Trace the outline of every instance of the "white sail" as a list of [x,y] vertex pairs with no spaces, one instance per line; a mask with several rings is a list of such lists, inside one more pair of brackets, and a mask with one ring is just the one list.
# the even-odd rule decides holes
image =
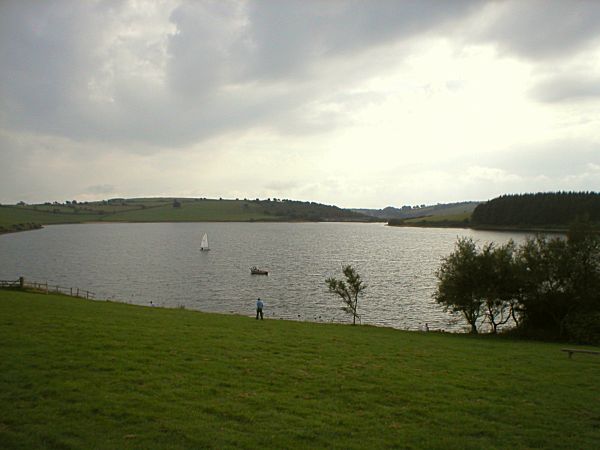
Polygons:
[[205,232],[202,238],[200,249],[204,251],[206,251],[210,250],[208,241],[208,237],[206,233]]

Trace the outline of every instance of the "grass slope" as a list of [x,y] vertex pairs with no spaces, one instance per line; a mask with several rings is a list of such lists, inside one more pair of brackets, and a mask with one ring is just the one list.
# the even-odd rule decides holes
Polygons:
[[116,222],[174,222],[187,221],[191,222],[212,221],[320,221],[325,220],[370,221],[368,217],[361,214],[331,206],[308,202],[302,202],[287,200],[218,200],[194,198],[190,199],[178,199],[179,207],[174,207],[174,198],[141,198],[139,199],[114,199],[109,201],[67,204],[11,205],[0,206],[0,233],[35,228],[46,224],[69,223],[79,223],[99,221]]
[[376,210],[370,209],[355,209],[355,211],[381,218],[390,219],[409,219],[444,216],[459,216],[469,217],[473,211],[481,202],[461,202],[459,203],[440,204],[434,205],[396,208],[394,207],[387,207],[383,209]]
[[133,210],[120,213],[105,217],[103,220],[110,221],[151,222],[170,221],[168,222],[187,221],[210,221],[214,220],[223,221],[276,220],[274,216],[267,215],[257,204],[249,202],[243,202],[232,200],[203,200],[199,201],[183,201],[181,208],[173,208],[172,203],[164,204],[149,208]]
[[13,206],[0,206],[0,226],[8,227],[14,224],[39,223],[47,224],[64,223],[76,223],[84,221],[98,220],[96,215],[88,214],[75,214],[71,213],[67,214],[53,214],[46,211],[29,209]]
[[258,322],[252,318],[143,307],[5,290],[0,292],[0,448],[120,448],[338,448],[517,449],[534,448],[557,449],[595,449],[600,439],[600,358],[576,354],[571,361],[558,345],[432,333],[404,332],[382,328],[304,323],[269,320]]
[[435,225],[439,223],[447,223],[460,224],[464,226],[468,226],[471,213],[461,213],[459,214],[439,215],[435,215],[424,217],[408,219],[404,220],[404,223],[408,225]]

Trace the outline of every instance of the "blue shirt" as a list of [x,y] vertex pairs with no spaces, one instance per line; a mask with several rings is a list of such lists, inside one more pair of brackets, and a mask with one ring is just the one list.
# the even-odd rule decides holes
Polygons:
[[263,307],[263,303],[260,299],[258,300],[256,305],[257,309],[262,309]]

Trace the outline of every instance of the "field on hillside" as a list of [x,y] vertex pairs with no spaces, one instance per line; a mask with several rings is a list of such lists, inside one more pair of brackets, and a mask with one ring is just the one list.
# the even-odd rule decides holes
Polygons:
[[7,206],[0,207],[0,225],[6,225],[31,222],[44,224],[65,223],[73,223],[95,221],[138,221],[142,222],[151,221],[204,221],[217,220],[221,221],[248,220],[263,220],[273,218],[265,213],[258,205],[248,202],[217,200],[180,201],[180,207],[173,207],[173,200],[149,200],[130,200],[119,203],[101,203],[79,204],[71,206],[59,205]]
[[260,205],[250,202],[243,202],[232,200],[202,200],[196,201],[190,200],[181,202],[181,207],[174,208],[171,202],[154,207],[148,207],[119,213],[105,218],[104,220],[111,221],[125,221],[136,222],[159,221],[210,221],[214,220],[227,221],[270,220],[276,220],[274,216],[265,213],[266,208],[261,209]]
[[412,225],[415,224],[426,224],[430,223],[434,224],[440,222],[463,223],[467,226],[471,213],[464,213],[452,214],[436,215],[424,217],[409,219],[405,219],[404,223]]
[[188,221],[192,222],[211,221],[314,221],[333,220],[368,221],[368,217],[351,211],[311,202],[302,202],[287,200],[233,200],[199,199],[139,198],[141,199],[114,199],[106,201],[79,203],[75,202],[57,203],[49,203],[34,205],[0,205],[0,232],[21,230],[31,228],[33,224],[39,225],[65,223],[78,223],[104,221],[109,222],[173,222]]
[[391,219],[388,221],[388,225],[393,226],[425,227],[441,227],[464,228],[470,227],[470,213],[460,213],[462,214],[442,215],[437,215],[406,219]]
[[250,317],[207,314],[179,309],[169,310],[14,291],[0,290],[0,403],[0,448],[121,448],[292,448],[527,449],[593,449],[600,439],[600,358],[590,355],[575,355],[570,360],[557,344],[515,341],[498,338],[398,331],[384,328],[291,322],[275,320],[257,321]]
[[76,223],[84,221],[91,221],[97,219],[98,215],[86,214],[75,214],[71,213],[67,214],[50,213],[42,210],[27,209],[19,207],[9,206],[0,206],[0,226],[9,226],[14,224],[27,223],[53,224],[56,223]]

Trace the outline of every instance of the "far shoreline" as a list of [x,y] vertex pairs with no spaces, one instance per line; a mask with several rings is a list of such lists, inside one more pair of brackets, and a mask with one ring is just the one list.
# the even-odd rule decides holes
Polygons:
[[132,220],[104,221],[100,220],[96,221],[62,222],[39,224],[15,224],[18,225],[34,225],[28,228],[19,227],[12,229],[6,229],[0,230],[0,235],[11,234],[32,231],[37,231],[49,226],[62,225],[76,225],[99,224],[143,224],[170,223],[174,224],[179,223],[245,223],[249,224],[258,223],[344,223],[371,224],[378,223],[386,226],[385,221],[381,220],[323,220],[319,221],[305,220],[279,220],[255,219],[252,220],[175,220],[131,221]]
[[346,223],[369,224],[379,223],[389,227],[402,228],[426,228],[449,229],[458,229],[480,231],[507,232],[518,232],[540,234],[564,234],[568,232],[568,228],[521,227],[482,226],[478,227],[468,226],[464,224],[451,224],[419,223],[391,224],[384,221],[337,220],[314,221],[308,220],[269,220],[260,219],[256,220],[202,220],[180,221],[167,220],[145,221],[136,221],[126,220],[120,221],[97,221],[65,222],[41,224],[16,224],[19,225],[34,225],[29,227],[18,227],[14,229],[8,229],[0,230],[0,236],[10,234],[33,231],[37,231],[49,226],[60,225],[112,224],[119,224],[184,223],[243,223],[247,224],[260,223],[327,223]]
[[416,223],[395,224],[388,224],[386,226],[404,228],[402,227],[411,228],[439,228],[462,229],[467,229],[477,231],[513,232],[520,232],[542,234],[564,234],[568,232],[568,228],[550,228],[529,226],[523,227],[514,227],[506,226],[508,227],[496,226],[470,226],[463,224],[441,224],[437,225],[433,222],[427,224],[423,223],[415,224]]

